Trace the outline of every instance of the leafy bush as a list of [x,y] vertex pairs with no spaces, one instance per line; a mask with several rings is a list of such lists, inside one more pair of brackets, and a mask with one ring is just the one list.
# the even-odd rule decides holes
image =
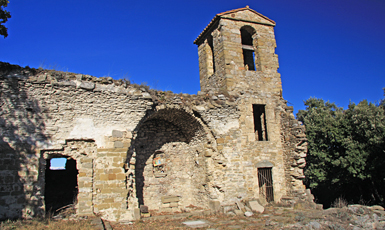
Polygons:
[[385,176],[385,106],[382,100],[379,106],[364,100],[357,104],[350,103],[347,110],[337,106],[333,103],[323,101],[322,99],[310,98],[305,102],[306,110],[300,110],[297,114],[298,119],[304,123],[309,144],[307,160],[307,165],[304,172],[306,176],[305,184],[311,188],[317,199],[327,207],[336,199],[341,196],[345,197],[349,202],[365,202],[369,204],[375,204],[384,205],[384,195],[381,191],[385,191],[385,184],[383,180]]

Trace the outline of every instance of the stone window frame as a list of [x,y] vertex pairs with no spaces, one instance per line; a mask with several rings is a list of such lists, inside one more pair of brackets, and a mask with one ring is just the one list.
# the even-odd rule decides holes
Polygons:
[[[272,133],[275,130],[274,121],[268,119],[268,115],[272,113],[274,114],[273,110],[271,105],[267,103],[265,99],[258,98],[250,98],[239,103],[244,105],[239,107],[241,115],[239,119],[240,119],[240,127],[246,138],[243,140],[247,141],[242,144],[250,143],[261,144],[265,143],[267,144],[273,141],[278,141],[272,137]],[[256,140],[254,129],[254,125],[253,106],[255,104],[265,105],[266,127],[267,137],[268,135],[269,139],[265,141],[260,141]]]

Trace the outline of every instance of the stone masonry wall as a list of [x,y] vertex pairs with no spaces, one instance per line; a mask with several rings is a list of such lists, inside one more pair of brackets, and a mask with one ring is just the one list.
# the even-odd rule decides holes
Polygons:
[[[284,175],[279,162],[283,162],[273,142],[256,142],[251,133],[247,134],[250,124],[251,104],[258,102],[247,93],[238,97],[223,94],[203,93],[199,95],[178,95],[167,92],[149,91],[141,86],[125,85],[120,81],[102,80],[85,75],[78,75],[53,71],[26,69],[2,63],[1,86],[1,161],[3,165],[0,176],[4,182],[1,186],[1,218],[26,217],[44,214],[44,179],[45,161],[53,155],[70,156],[77,161],[79,191],[77,209],[79,215],[94,213],[101,213],[106,219],[115,220],[135,219],[134,210],[142,203],[154,210],[163,211],[188,210],[188,206],[208,208],[207,200],[216,200],[224,204],[231,202],[235,199],[247,199],[258,198],[257,163],[262,160],[278,162],[273,170],[277,199],[285,194],[285,183],[281,179]],[[154,167],[153,160],[156,154],[164,158],[166,175],[158,174]],[[273,141],[279,120],[267,124]],[[267,107],[267,112],[276,119],[273,108]],[[176,197],[177,202],[167,202],[168,197]],[[93,147],[80,147],[92,143]],[[265,154],[255,154],[267,150]]]
[[[246,8],[239,9],[218,14],[195,42],[198,46],[200,62],[201,80],[201,90],[207,92],[223,92],[228,95],[237,95],[238,99],[236,102],[238,111],[230,113],[239,115],[233,120],[235,129],[228,132],[219,134],[217,140],[221,140],[223,148],[221,151],[227,161],[227,169],[223,179],[228,184],[236,183],[238,185],[230,188],[228,194],[235,194],[242,199],[259,198],[258,169],[261,162],[268,162],[273,165],[272,170],[274,189],[274,197],[278,200],[287,193],[287,186],[285,178],[283,145],[280,138],[281,124],[280,108],[282,99],[281,94],[282,89],[280,76],[277,72],[278,66],[278,60],[275,51],[274,24]],[[240,29],[247,26],[252,32],[256,71],[249,70],[244,65]],[[268,141],[256,141],[253,105],[264,105]],[[215,66],[216,71],[211,77],[205,69],[210,67],[204,64],[207,63],[207,45],[209,36],[213,36]],[[229,203],[234,202],[230,199],[226,199]]]
[[[187,206],[191,204],[205,206],[205,197],[200,195],[200,190],[205,182],[205,163],[203,153],[203,149],[196,149],[200,147],[195,145],[177,126],[163,120],[154,119],[146,122],[145,123],[135,139],[134,146],[136,153],[136,163],[135,167],[136,181],[136,189],[140,204],[146,204],[150,210],[158,210],[162,211],[161,198],[167,196],[177,196],[182,198],[181,205]],[[191,188],[188,190],[182,189],[185,187]],[[155,162],[156,158],[161,162]]]
[[[235,93],[250,92],[262,94],[262,97],[266,97],[266,94],[272,94],[279,97],[282,89],[280,75],[277,71],[279,66],[278,61],[278,57],[275,53],[276,43],[274,33],[274,24],[260,17],[255,17],[255,14],[246,9],[229,15],[215,23],[208,30],[205,34],[211,34],[213,38],[214,48],[214,54],[216,70],[215,74],[209,75],[207,57],[209,56],[207,50],[208,45],[207,41],[203,35],[195,41],[198,46],[199,61],[201,82],[201,91],[228,91],[229,94]],[[246,26],[252,28],[255,32],[254,36],[255,63],[257,71],[248,71],[243,64],[242,47],[240,29]],[[249,21],[242,21],[237,19],[239,18],[251,20]],[[261,24],[253,22],[259,20]]]
[[[152,90],[147,87],[131,84],[127,81],[49,70],[25,68],[0,62],[0,219],[38,216],[44,215],[45,174],[47,159],[62,156],[76,160],[78,190],[75,206],[78,215],[97,214],[108,220],[116,221],[133,220],[140,217],[139,207],[145,205],[153,212],[170,212],[189,211],[194,208],[209,209],[213,201],[223,206],[230,206],[241,200],[264,200],[261,186],[258,180],[258,169],[267,167],[271,169],[274,191],[273,202],[291,201],[295,202],[309,198],[309,193],[304,190],[302,169],[305,164],[306,140],[303,127],[294,119],[294,115],[281,96],[281,79],[277,72],[278,60],[275,52],[274,23],[246,7],[221,14],[221,18],[216,17],[197,41],[199,56],[201,91],[196,95],[181,94]],[[256,54],[256,71],[249,70],[243,65],[240,29],[245,25],[255,29],[253,46]],[[257,139],[255,123],[260,118],[269,139],[261,140]],[[207,37],[212,35],[215,67],[214,74],[211,49]],[[256,115],[255,106],[262,106],[264,115]]]
[[[79,215],[89,215],[93,213],[92,203],[93,201],[92,192],[93,194],[93,174],[94,176],[93,167],[94,159],[96,158],[97,150],[95,143],[91,140],[69,140],[59,149],[45,150],[41,151],[42,155],[42,160],[40,166],[41,169],[45,169],[46,163],[45,159],[51,159],[54,157],[70,157],[75,160],[76,160],[77,164],[76,164],[78,172],[78,186],[80,189],[78,191],[76,208]],[[37,186],[44,189],[45,185],[44,177],[45,179],[44,171],[46,170],[40,171],[39,179],[37,182]],[[44,204],[39,209],[44,210],[45,209]]]
[[305,127],[299,121],[294,118],[293,111],[293,107],[283,105],[284,110],[282,110],[281,116],[282,132],[281,137],[284,144],[284,154],[286,182],[288,189],[288,191],[284,197],[282,197],[281,202],[284,205],[289,205],[291,206],[300,203],[316,209],[318,207],[314,202],[314,197],[309,190],[304,186],[303,181],[305,177],[303,169],[306,165],[307,146],[308,144],[305,133]]
[[[271,167],[274,187],[274,199],[279,200],[289,195],[301,197],[304,190],[302,181],[303,177],[302,169],[305,163],[304,156],[306,149],[306,138],[303,134],[303,128],[294,117],[292,110],[288,110],[282,96],[282,88],[280,75],[277,71],[279,66],[278,57],[275,53],[276,43],[274,33],[275,22],[246,7],[217,14],[214,18],[194,42],[198,47],[201,86],[201,90],[206,93],[216,92],[237,97],[237,111],[230,112],[238,116],[232,120],[235,130],[230,129],[225,133],[215,133],[222,154],[227,161],[222,180],[229,184],[236,182],[237,186],[229,188],[230,192],[224,194],[234,194],[241,199],[259,198],[260,192],[257,175],[259,167]],[[255,117],[254,105],[263,105],[268,141],[258,141],[254,127]],[[244,63],[242,38],[241,31],[245,27],[251,36],[252,41],[249,47],[253,50],[255,70],[250,70]],[[215,73],[212,72],[211,49],[214,53]],[[209,47],[211,37],[213,41],[213,49]],[[233,200],[224,198],[232,204]]]

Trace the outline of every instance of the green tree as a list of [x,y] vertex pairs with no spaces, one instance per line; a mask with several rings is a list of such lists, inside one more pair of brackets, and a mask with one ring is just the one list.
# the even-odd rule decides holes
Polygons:
[[6,8],[9,2],[8,0],[0,0],[0,35],[4,36],[5,39],[8,35],[7,29],[3,24],[7,22],[10,17],[11,19],[11,16],[9,12],[4,9],[5,6]]
[[340,179],[344,177],[337,174],[343,174],[338,168],[340,161],[340,156],[343,151],[340,146],[342,135],[340,126],[343,115],[343,109],[338,107],[333,103],[323,101],[322,99],[310,98],[305,102],[306,110],[299,110],[297,117],[306,126],[306,133],[309,143],[307,161],[307,166],[305,170],[306,182],[307,186],[311,188],[316,196],[318,190],[329,191],[316,197],[324,204],[324,200],[329,200],[327,194],[333,194],[333,191],[339,189]]
[[344,127],[346,131],[343,144],[346,150],[346,160],[348,164],[347,170],[349,175],[355,179],[355,183],[360,185],[357,188],[370,194],[372,200],[378,203],[384,204],[385,178],[385,116],[384,109],[365,100],[357,104],[351,103],[345,113],[346,126]]
[[317,199],[327,207],[337,198],[342,196],[352,202],[358,202],[363,200],[368,203],[372,203],[383,204],[385,195],[380,192],[385,190],[384,182],[385,174],[385,117],[384,110],[381,106],[377,106],[364,100],[358,104],[350,103],[348,109],[344,110],[333,103],[323,101],[322,99],[310,98],[305,102],[306,110],[300,110],[297,115],[298,119],[303,122],[306,127],[306,132],[309,143],[307,165],[305,169],[306,181],[306,185],[311,188]]
[[385,108],[385,88],[383,88],[384,94],[384,99],[381,100],[379,104],[379,106],[383,108],[384,110]]

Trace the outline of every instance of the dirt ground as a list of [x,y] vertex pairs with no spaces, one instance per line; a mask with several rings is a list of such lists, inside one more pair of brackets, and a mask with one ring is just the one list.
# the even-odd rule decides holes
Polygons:
[[[211,215],[193,215],[180,218],[176,215],[160,219],[156,217],[152,218],[145,218],[139,221],[130,223],[110,223],[112,228],[117,230],[130,229],[189,229],[193,228],[204,229],[334,229],[338,230],[347,229],[385,229],[385,211],[377,210],[373,210],[365,206],[356,205],[340,208],[333,208],[325,210],[313,210],[299,209],[276,207],[269,207],[265,209],[264,213],[255,214],[251,217],[221,214]],[[194,226],[190,227],[183,223],[198,223]]]
[[50,229],[54,230],[81,229],[105,230],[148,229],[152,230],[165,229],[237,229],[329,229],[338,230],[381,229],[385,229],[385,212],[381,206],[370,207],[359,205],[350,205],[339,208],[330,208],[325,210],[303,209],[299,209],[279,207],[267,207],[263,213],[255,213],[250,218],[243,215],[227,214],[220,213],[214,214],[208,214],[208,212],[201,212],[176,214],[172,215],[155,216],[147,218],[143,218],[139,221],[123,223],[104,221],[97,217],[88,217],[64,216],[54,217],[37,220],[28,220],[6,221],[0,222],[0,230],[19,229]]

